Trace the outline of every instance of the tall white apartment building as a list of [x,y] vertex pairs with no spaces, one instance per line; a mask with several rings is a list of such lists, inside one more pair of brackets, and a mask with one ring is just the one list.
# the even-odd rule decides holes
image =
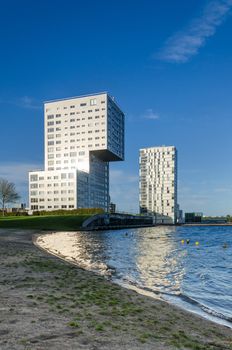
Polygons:
[[175,224],[177,220],[177,149],[173,146],[166,147],[155,147],[140,149],[140,212],[143,213],[154,214],[155,222],[158,223]]
[[44,104],[44,137],[45,159],[45,170],[33,171],[29,173],[29,204],[31,210],[49,210],[83,208],[89,208],[93,207],[98,208],[109,209],[109,162],[123,160],[124,158],[124,115],[112,97],[105,93],[98,93],[100,94],[89,95],[59,100],[49,101]]

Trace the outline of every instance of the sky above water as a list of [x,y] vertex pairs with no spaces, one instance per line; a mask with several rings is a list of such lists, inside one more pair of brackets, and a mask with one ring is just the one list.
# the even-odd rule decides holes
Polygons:
[[0,176],[15,182],[22,197],[22,202],[27,202],[28,170],[43,168],[43,101],[105,91],[113,95],[126,115],[126,156],[124,162],[111,163],[111,199],[121,211],[138,212],[138,162],[139,148],[163,145],[175,145],[178,150],[178,201],[183,211],[201,211],[209,215],[232,214],[232,164],[231,160],[232,140],[232,94],[232,0],[126,0],[108,1],[104,0],[28,1],[1,2],[0,21],[0,106],[1,135]]

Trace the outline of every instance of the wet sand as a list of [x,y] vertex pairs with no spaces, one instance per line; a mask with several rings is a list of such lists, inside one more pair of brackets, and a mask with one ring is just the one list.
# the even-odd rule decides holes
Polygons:
[[111,283],[103,277],[70,264],[37,248],[32,241],[32,236],[38,232],[32,231],[8,230],[0,229],[0,310],[1,314],[0,323],[0,350],[43,349],[71,349],[116,349],[154,349],[158,350],[181,349],[209,350],[232,349],[232,333],[231,329],[213,323],[162,301],[139,295],[134,291],[125,289]]

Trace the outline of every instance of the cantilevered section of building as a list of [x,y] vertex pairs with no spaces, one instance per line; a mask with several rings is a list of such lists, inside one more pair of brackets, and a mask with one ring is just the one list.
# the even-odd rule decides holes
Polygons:
[[150,214],[154,215],[155,223],[174,224],[177,222],[177,149],[173,146],[166,147],[155,147],[140,149],[140,213],[145,214]]
[[41,171],[33,171],[29,173],[29,201],[31,210],[49,210],[83,208],[102,208],[108,212],[109,206],[109,161],[115,161],[124,160],[124,114],[115,102],[113,98],[106,93],[100,93],[98,94],[81,96],[59,100],[49,101],[44,104],[44,137],[45,159],[45,170]]

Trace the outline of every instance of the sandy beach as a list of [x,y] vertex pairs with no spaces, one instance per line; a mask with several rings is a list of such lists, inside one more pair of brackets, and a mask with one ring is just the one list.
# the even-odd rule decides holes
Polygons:
[[0,257],[1,261],[0,270],[0,293],[1,301],[0,308],[1,312],[0,327],[0,350],[43,349],[104,349],[154,349],[158,350],[185,349],[205,350],[232,349],[232,333],[231,329],[216,324],[161,301],[138,294],[134,291],[125,289],[112,283],[105,278],[68,263],[39,249],[32,242],[33,235],[39,233],[34,231],[22,231],[15,229],[0,229]]

